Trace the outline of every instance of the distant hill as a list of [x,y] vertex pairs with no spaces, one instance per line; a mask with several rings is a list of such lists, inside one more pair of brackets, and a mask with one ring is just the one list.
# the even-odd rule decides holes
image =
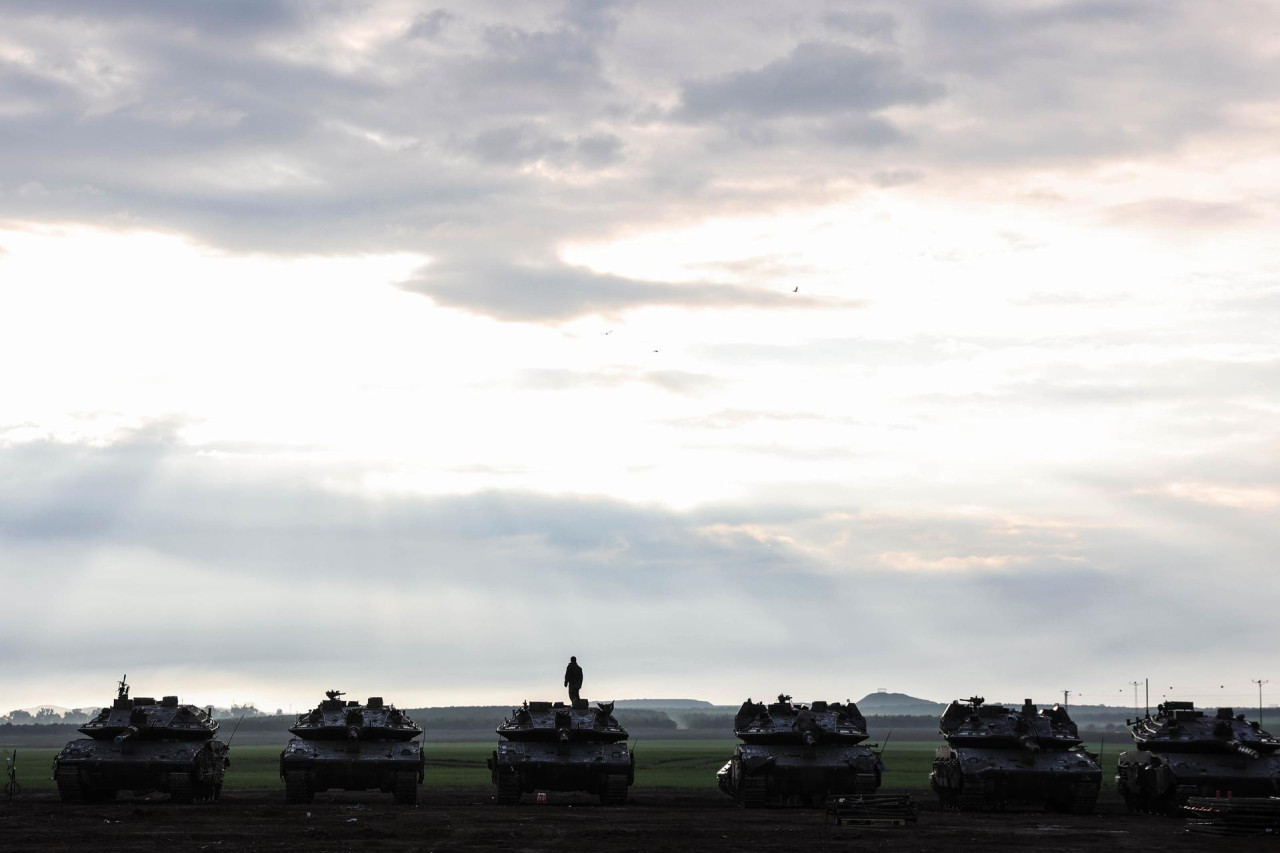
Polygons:
[[923,699],[900,693],[878,692],[868,695],[857,701],[858,708],[865,716],[939,716],[946,709],[946,704]]
[[689,699],[622,699],[615,702],[616,708],[661,709],[706,710],[716,707],[711,703],[703,700]]

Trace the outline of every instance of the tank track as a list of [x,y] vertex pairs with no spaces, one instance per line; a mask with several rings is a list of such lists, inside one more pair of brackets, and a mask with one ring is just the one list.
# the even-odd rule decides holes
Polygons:
[[768,788],[767,778],[760,776],[745,776],[742,780],[738,796],[739,803],[745,808],[762,808],[767,804]]
[[1065,811],[1071,814],[1084,815],[1093,814],[1096,809],[1096,805],[1100,790],[1100,786],[1087,782],[1079,782],[1074,787],[1065,805]]
[[167,775],[167,785],[171,801],[178,804],[190,804],[196,801],[196,793],[191,774],[187,772],[172,772]]
[[514,805],[520,802],[522,791],[519,776],[511,771],[500,771],[498,775],[496,801],[501,805]]
[[393,786],[393,791],[395,802],[404,805],[416,805],[418,796],[417,775],[415,771],[400,771],[395,774]]
[[1167,790],[1157,795],[1121,792],[1127,807],[1134,812],[1155,815],[1168,815],[1177,814],[1188,798],[1197,794],[1199,789],[1194,786],[1179,786]]
[[628,786],[627,777],[623,775],[608,775],[604,777],[600,795],[601,805],[612,806],[620,806],[627,804],[628,794]]
[[84,786],[81,784],[79,771],[73,767],[58,767],[55,773],[55,780],[61,802],[83,802],[88,799]]
[[285,803],[310,803],[315,796],[308,779],[306,771],[300,770],[290,770],[285,772]]
[[995,805],[992,786],[982,781],[975,779],[964,779],[955,799],[955,807],[960,811],[983,811],[992,809]]

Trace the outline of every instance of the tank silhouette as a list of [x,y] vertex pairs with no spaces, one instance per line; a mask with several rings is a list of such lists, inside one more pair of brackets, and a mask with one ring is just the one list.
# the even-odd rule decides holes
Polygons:
[[423,731],[413,720],[392,705],[385,705],[381,697],[370,697],[365,705],[341,699],[342,691],[330,690],[323,701],[312,711],[299,715],[290,730],[294,735],[280,755],[280,773],[285,785],[285,798],[288,803],[311,802],[315,794],[332,788],[358,791],[376,789],[393,795],[398,804],[415,804],[424,772],[424,759],[421,744],[410,742]]
[[854,703],[814,701],[809,705],[793,703],[790,696],[780,695],[775,703],[744,702],[734,718],[735,735],[743,741],[717,775],[719,787],[744,807],[753,808],[769,805],[819,804],[829,795],[871,794],[879,788],[883,766],[873,749],[859,745],[868,738],[865,719]]
[[69,742],[54,760],[54,777],[62,802],[85,802],[115,798],[121,789],[139,793],[156,790],[169,794],[172,801],[185,804],[218,800],[225,772],[229,764],[227,743],[214,739],[220,727],[207,710],[179,703],[177,696],[165,696],[158,702],[153,698],[129,697],[129,686],[122,677],[115,701],[78,730],[88,737]]
[[940,731],[948,743],[936,751],[929,783],[943,806],[966,810],[984,810],[1013,803],[1041,804],[1050,809],[1080,814],[1093,813],[1103,777],[1095,757],[1084,751],[1076,724],[1071,721],[1065,709],[1055,704],[1051,709],[1039,710],[1028,698],[1020,710],[986,703],[982,697],[973,697],[966,701],[954,700],[940,718]]
[[1230,708],[1219,708],[1212,717],[1195,708],[1192,702],[1169,701],[1157,706],[1157,713],[1132,722],[1131,729],[1138,749],[1119,754],[1116,779],[1117,789],[1131,809],[1155,813],[1174,812],[1193,796],[1280,796],[1280,741]]
[[568,705],[562,702],[526,701],[495,729],[502,738],[488,761],[492,781],[497,787],[497,803],[517,804],[523,794],[538,791],[580,791],[598,795],[602,805],[623,805],[627,802],[628,788],[634,781],[634,755],[627,750],[628,733],[613,716],[613,702],[598,703],[593,709],[585,698]]

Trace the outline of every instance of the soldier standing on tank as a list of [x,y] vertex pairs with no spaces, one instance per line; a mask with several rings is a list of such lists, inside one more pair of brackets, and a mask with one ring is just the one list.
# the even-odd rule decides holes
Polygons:
[[576,655],[571,657],[565,672],[564,684],[568,689],[569,696],[572,705],[577,705],[579,701],[579,693],[583,680],[583,671],[576,661]]

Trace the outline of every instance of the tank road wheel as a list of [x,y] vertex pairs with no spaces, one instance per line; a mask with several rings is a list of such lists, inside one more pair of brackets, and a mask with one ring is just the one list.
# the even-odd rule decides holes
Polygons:
[[600,795],[601,804],[607,806],[619,806],[627,804],[627,777],[623,775],[606,775],[603,780]]
[[767,779],[762,776],[744,776],[741,782],[738,799],[743,808],[761,808],[766,805],[767,797]]
[[290,770],[285,773],[285,803],[308,803],[313,800],[314,794],[309,783],[306,771],[302,770]]
[[416,771],[400,771],[395,774],[393,785],[393,790],[395,802],[404,805],[416,805],[418,794],[417,775]]
[[169,793],[172,802],[180,804],[192,804],[195,799],[195,789],[190,772],[172,772],[167,775]]
[[85,790],[80,781],[79,772],[75,767],[58,767],[55,773],[55,779],[61,802],[81,802],[86,801]]
[[519,804],[522,792],[519,776],[514,771],[499,771],[497,786],[497,803],[505,805]]

